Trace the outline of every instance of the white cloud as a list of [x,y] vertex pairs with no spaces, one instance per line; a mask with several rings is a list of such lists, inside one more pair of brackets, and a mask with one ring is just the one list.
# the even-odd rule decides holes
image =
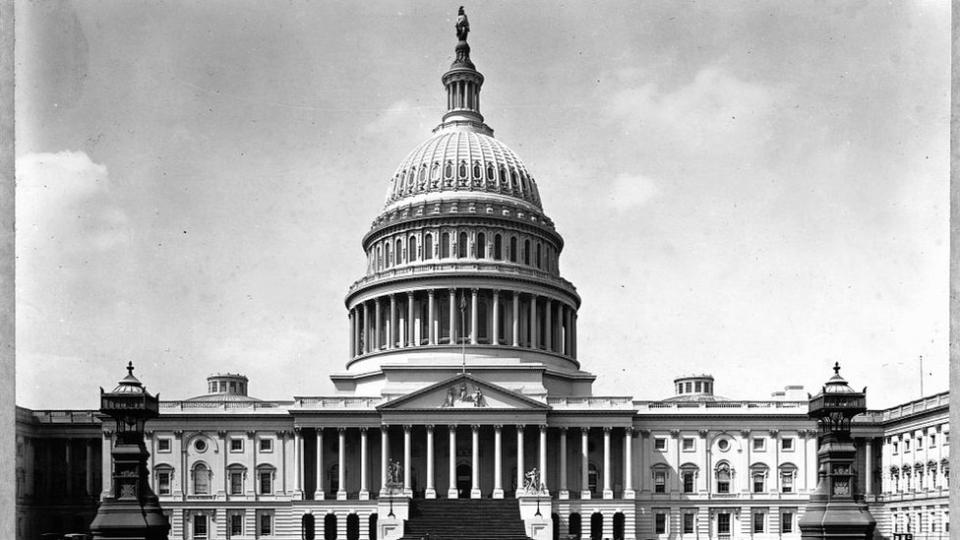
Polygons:
[[660,192],[657,182],[651,178],[643,175],[634,175],[620,174],[613,180],[609,194],[609,203],[611,207],[619,211],[627,211],[641,207],[657,196]]

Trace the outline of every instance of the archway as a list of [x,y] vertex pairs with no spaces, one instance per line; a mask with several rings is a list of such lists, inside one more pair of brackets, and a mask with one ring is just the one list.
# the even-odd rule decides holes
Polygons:
[[591,515],[590,536],[591,540],[602,540],[603,534],[603,516],[600,512],[596,512]]
[[315,519],[314,514],[303,514],[301,521],[301,537],[305,540],[315,540]]
[[359,540],[360,532],[360,521],[359,516],[355,513],[351,513],[347,515],[346,524],[346,532],[347,540]]
[[581,539],[582,531],[582,521],[580,513],[571,513],[569,518],[568,529],[568,534],[577,540]]
[[368,519],[368,535],[370,540],[378,540],[378,532],[377,528],[378,518],[378,513],[371,513]]
[[468,498],[472,487],[471,480],[471,473],[472,471],[470,466],[464,463],[457,465],[456,472],[456,486],[459,498]]
[[613,540],[624,540],[625,536],[625,515],[621,512],[616,512],[613,517]]
[[552,540],[559,540],[560,534],[560,516],[556,513],[552,513],[551,518],[553,527]]
[[330,513],[325,516],[324,521],[324,540],[337,540],[337,519],[336,514]]

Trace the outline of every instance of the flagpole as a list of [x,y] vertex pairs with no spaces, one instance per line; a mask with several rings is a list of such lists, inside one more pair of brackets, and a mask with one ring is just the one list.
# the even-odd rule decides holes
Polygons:
[[920,398],[924,397],[923,381],[924,377],[923,366],[923,356],[921,355],[919,356],[920,372]]

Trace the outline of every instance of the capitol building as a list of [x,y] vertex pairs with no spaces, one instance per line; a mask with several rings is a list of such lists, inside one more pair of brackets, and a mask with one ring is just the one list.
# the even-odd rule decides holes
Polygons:
[[[160,417],[147,423],[150,483],[172,525],[170,537],[183,540],[257,539],[391,540],[449,536],[480,523],[476,538],[629,540],[668,539],[799,539],[798,519],[817,483],[817,430],[807,413],[808,389],[794,386],[749,401],[721,398],[726,381],[707,374],[678,374],[665,399],[593,394],[589,360],[578,357],[578,291],[559,271],[564,241],[545,209],[534,175],[517,154],[497,138],[481,112],[481,89],[486,81],[471,59],[466,27],[461,24],[454,62],[442,76],[447,110],[432,133],[402,160],[387,182],[385,204],[360,242],[368,261],[346,293],[344,336],[350,346],[342,370],[330,374],[337,393],[267,401],[256,398],[257,381],[235,373],[216,373],[197,383],[197,397],[160,403]],[[852,430],[858,447],[857,489],[875,517],[882,538],[909,531],[916,538],[948,538],[949,430],[946,392],[856,417]],[[110,469],[111,427],[96,411],[20,410],[17,419],[18,539],[86,531],[100,497],[113,489]],[[822,365],[823,381],[836,375]]]

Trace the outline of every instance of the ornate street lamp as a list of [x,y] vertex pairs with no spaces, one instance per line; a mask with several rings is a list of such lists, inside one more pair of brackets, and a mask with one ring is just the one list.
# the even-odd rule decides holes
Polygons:
[[872,538],[876,523],[866,504],[857,497],[854,466],[856,450],[850,434],[852,418],[866,411],[866,387],[860,392],[854,391],[839,374],[840,366],[837,362],[833,369],[835,374],[823,387],[820,393],[810,399],[808,415],[818,421],[818,487],[811,496],[805,512],[799,523],[802,539],[862,538],[866,540]]
[[400,479],[402,474],[402,465],[395,460],[390,460],[388,467],[388,478],[385,484],[387,489],[387,493],[390,503],[390,509],[388,517],[393,518],[395,517],[393,506],[394,493],[396,489],[404,487]]
[[149,455],[144,445],[144,426],[147,420],[158,417],[159,398],[149,394],[138,379],[133,376],[133,365],[131,361],[127,366],[128,374],[112,392],[104,392],[101,387],[101,412],[115,420],[115,442],[112,449],[112,488],[109,494],[104,495],[96,516],[90,526],[94,540],[119,539],[167,540],[170,525],[159,504],[158,499],[149,486],[146,462]]

